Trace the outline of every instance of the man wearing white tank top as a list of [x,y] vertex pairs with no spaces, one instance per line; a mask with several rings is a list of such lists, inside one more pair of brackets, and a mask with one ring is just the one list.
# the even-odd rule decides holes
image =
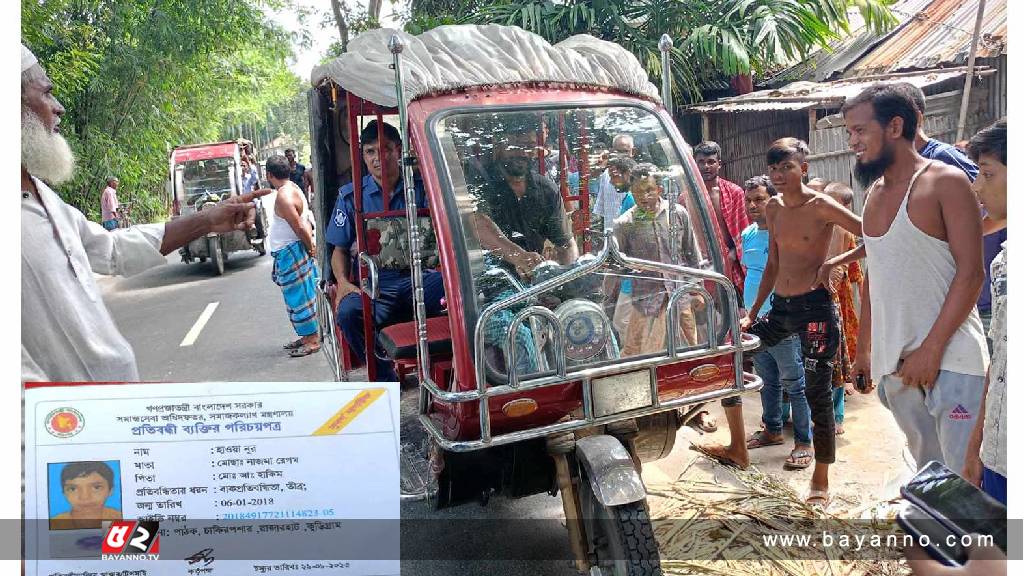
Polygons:
[[[855,175],[868,189],[863,221],[867,265],[855,375],[863,374],[878,383],[881,402],[890,410],[905,435],[918,467],[933,459],[944,463],[952,470],[962,470],[967,444],[979,410],[988,358],[982,327],[975,305],[983,283],[981,214],[968,179],[960,169],[920,157],[914,145],[918,119],[914,103],[904,92],[889,85],[875,84],[843,105],[850,146],[857,156]],[[821,269],[843,261],[832,259]]]

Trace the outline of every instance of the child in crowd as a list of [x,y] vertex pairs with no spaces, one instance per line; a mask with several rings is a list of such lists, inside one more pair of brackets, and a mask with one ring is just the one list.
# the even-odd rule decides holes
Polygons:
[[[966,452],[963,476],[1005,505],[1007,501],[1007,399],[1006,395],[1007,337],[1007,247],[1006,242],[991,264],[992,323],[989,333],[993,351],[979,413]],[[978,164],[979,172],[973,184],[973,188],[991,219],[999,220],[1007,218],[1007,153],[1006,140],[1007,124],[1004,118],[981,131],[970,140],[968,148],[971,159]]]
[[[844,434],[845,395],[852,392],[846,387],[852,382],[852,363],[856,353],[859,322],[855,307],[853,283],[863,283],[863,276],[859,263],[855,261],[847,266],[838,266],[833,270],[830,282],[833,298],[840,313],[842,339],[833,374],[833,402],[836,424],[836,435]],[[856,248],[856,237],[845,230],[837,227],[833,229],[832,243],[829,252],[829,257],[841,254]],[[852,213],[853,207],[853,192],[849,185],[838,182],[830,182],[823,191]]]
[[[630,190],[637,204],[614,220],[614,233],[620,250],[625,254],[663,262],[695,267],[699,265],[701,257],[688,215],[684,208],[663,198],[663,189],[657,175],[657,167],[649,163],[636,165],[630,174]],[[674,285],[670,278],[651,278],[652,273],[644,272],[645,278],[633,278],[631,282],[629,321],[623,339],[622,356],[652,353],[665,349],[668,305],[670,294],[668,287]],[[691,307],[683,304],[678,311],[684,340],[692,344],[697,341],[696,326]]]

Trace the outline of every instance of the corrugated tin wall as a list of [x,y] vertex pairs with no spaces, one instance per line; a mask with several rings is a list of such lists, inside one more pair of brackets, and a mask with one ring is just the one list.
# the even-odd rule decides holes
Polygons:
[[[780,137],[793,136],[806,140],[812,152],[809,171],[810,176],[849,183],[855,190],[855,207],[859,213],[863,203],[863,191],[855,182],[852,175],[855,158],[849,151],[843,118],[833,109],[830,116],[817,121],[817,129],[810,131],[809,110],[708,113],[701,129],[702,114],[685,114],[678,123],[689,133],[703,134],[702,139],[715,140],[722,146],[722,176],[739,184],[749,177],[766,172],[764,154],[772,142]],[[1005,115],[1007,110],[1007,58],[1005,54],[996,59],[978,59],[978,65],[993,67],[997,72],[975,81],[968,111],[966,138]],[[955,138],[962,91],[948,89],[957,82],[935,86],[948,91],[929,96],[925,130],[929,136],[949,142]],[[694,146],[700,139],[687,138]]]
[[[849,150],[842,115],[832,114],[817,122],[817,128],[811,133],[808,141],[812,152],[809,162],[809,173],[811,177],[820,177],[849,184],[855,191],[855,209],[859,214],[863,205],[863,190],[853,179],[854,155]],[[1006,55],[986,63],[997,67],[996,73],[975,82],[969,106],[965,139],[1005,115],[1007,106]],[[927,111],[924,130],[930,137],[950,143],[955,139],[962,93],[962,89],[927,96]]]
[[764,158],[768,148],[776,139],[791,136],[807,140],[809,131],[808,110],[800,111],[771,111],[736,113],[717,113],[707,114],[706,131],[703,138],[717,141],[722,148],[723,167],[720,176],[742,185],[744,180],[752,176],[766,173],[767,169]]

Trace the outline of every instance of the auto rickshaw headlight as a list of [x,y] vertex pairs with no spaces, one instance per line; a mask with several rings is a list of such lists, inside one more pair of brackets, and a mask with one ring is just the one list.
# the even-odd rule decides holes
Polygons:
[[559,318],[562,328],[564,340],[564,350],[567,359],[578,362],[595,357],[604,351],[611,335],[612,330],[610,322],[599,305],[587,300],[575,299],[564,303],[555,310],[555,314]]

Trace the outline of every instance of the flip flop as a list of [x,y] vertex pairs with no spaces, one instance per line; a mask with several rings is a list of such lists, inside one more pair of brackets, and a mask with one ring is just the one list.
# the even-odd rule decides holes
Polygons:
[[[786,460],[783,465],[783,470],[796,470],[805,469],[809,467],[813,461],[814,453],[813,451],[806,448],[794,448],[794,449]],[[806,463],[797,462],[798,459],[802,459],[807,458]]]
[[746,443],[748,450],[769,446],[780,445],[784,443],[785,441],[781,434],[775,440],[769,439],[767,431],[763,429],[755,432],[747,439]]
[[688,426],[702,432],[709,433],[715,433],[718,429],[716,420],[712,417],[708,411],[702,410],[693,416],[687,423]]
[[303,338],[299,338],[294,341],[287,344],[283,345],[283,349],[288,350],[293,350],[301,348],[303,344]]
[[739,463],[728,458],[711,452],[704,447],[696,444],[691,444],[689,448],[691,450],[697,451],[706,457],[718,463],[726,466],[744,470],[749,466],[743,466]]
[[289,352],[289,356],[293,358],[304,357],[319,351],[321,346],[312,347],[307,345],[304,345],[299,348],[294,349]]
[[822,510],[827,509],[831,502],[831,498],[829,492],[825,490],[810,489],[807,494],[804,500],[804,503],[812,507],[820,507]]

